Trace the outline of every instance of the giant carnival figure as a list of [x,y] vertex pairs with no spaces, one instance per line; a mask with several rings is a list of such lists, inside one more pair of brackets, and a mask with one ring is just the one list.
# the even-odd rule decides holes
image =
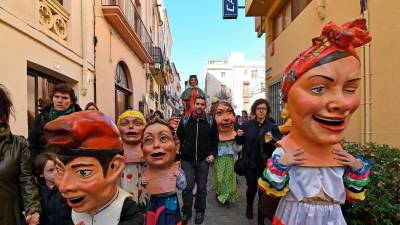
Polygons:
[[58,157],[56,165],[57,174],[55,180],[61,194],[67,200],[67,204],[72,208],[72,219],[75,225],[142,225],[144,221],[143,215],[131,195],[118,187],[117,181],[125,165],[125,161],[123,155],[123,147],[118,130],[113,121],[102,113],[97,111],[89,110],[60,117],[46,124],[44,128],[45,136],[49,143],[59,148]]
[[284,72],[282,92],[287,108],[293,123],[290,133],[278,142],[278,147],[268,161],[263,177],[259,179],[259,188],[266,194],[278,197],[282,197],[279,204],[273,220],[273,225],[318,225],[322,224],[341,225],[346,224],[340,205],[344,203],[346,199],[352,201],[365,199],[365,189],[370,180],[369,176],[371,163],[361,157],[353,157],[342,148],[340,142],[343,138],[343,133],[349,123],[350,117],[360,104],[360,97],[359,88],[361,79],[360,74],[360,61],[355,48],[370,42],[371,38],[366,29],[365,19],[356,19],[339,26],[331,22],[325,25],[320,36],[312,40],[312,46],[300,53],[288,66]]
[[200,96],[204,98],[206,97],[204,92],[203,91],[203,90],[198,87],[197,88],[198,82],[198,80],[196,75],[190,75],[189,79],[189,83],[190,87],[186,88],[184,92],[182,93],[181,97],[184,108],[184,115],[190,115],[191,113],[194,109],[194,103],[196,99],[197,96]]
[[182,224],[179,204],[177,194],[177,189],[183,190],[186,185],[186,181],[184,173],[180,167],[180,163],[175,161],[175,157],[179,150],[179,139],[174,135],[174,131],[166,122],[159,118],[156,118],[148,124],[144,130],[142,144],[143,153],[145,161],[148,163],[149,167],[145,172],[142,180],[146,185],[147,192],[150,196],[150,199],[146,214],[146,225],[180,225]]
[[124,190],[133,195],[133,198],[140,208],[143,214],[146,212],[148,199],[145,187],[142,184],[142,176],[147,166],[143,158],[143,154],[141,146],[142,137],[146,122],[145,118],[141,112],[134,110],[127,110],[118,117],[117,124],[121,137],[124,151],[125,165],[119,180],[120,187]]
[[239,200],[239,196],[237,188],[237,184],[236,175],[234,171],[234,155],[241,151],[241,146],[235,142],[236,132],[234,129],[235,121],[235,115],[234,110],[231,104],[224,101],[215,104],[215,109],[212,115],[213,115],[217,124],[219,135],[218,150],[218,154],[213,165],[213,188],[216,193],[217,201],[221,204],[229,208],[231,203],[235,203]]

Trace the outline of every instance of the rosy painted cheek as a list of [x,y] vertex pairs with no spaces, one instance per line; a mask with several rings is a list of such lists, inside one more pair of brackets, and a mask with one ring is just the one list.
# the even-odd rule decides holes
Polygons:
[[323,106],[322,107],[321,101],[320,99],[316,99],[310,96],[306,97],[297,97],[295,98],[296,100],[289,103],[290,104],[289,109],[290,107],[291,111],[295,111],[298,116],[303,117],[311,116],[320,112]]
[[216,116],[215,118],[217,125],[220,125],[222,122],[222,117],[220,116]]
[[350,98],[345,102],[345,106],[343,107],[345,107],[351,111],[352,112],[353,112],[359,108],[361,100],[360,99],[359,95],[358,95],[356,96],[355,96],[351,98]]
[[76,190],[79,191],[89,194],[95,193],[101,190],[102,182],[101,180],[97,180],[95,181],[83,182],[79,182],[76,187]]

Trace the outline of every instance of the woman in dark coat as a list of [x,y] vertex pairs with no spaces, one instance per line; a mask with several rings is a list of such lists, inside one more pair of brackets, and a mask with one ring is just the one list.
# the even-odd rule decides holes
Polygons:
[[[251,113],[255,115],[255,119],[251,119],[243,126],[237,132],[236,142],[243,146],[242,154],[249,160],[249,168],[245,176],[247,184],[246,198],[247,202],[246,212],[246,216],[249,220],[253,218],[253,202],[258,188],[257,181],[259,177],[261,177],[263,171],[266,165],[265,163],[267,158],[271,157],[272,152],[275,148],[275,142],[281,138],[278,126],[275,123],[273,119],[268,117],[271,111],[269,103],[264,99],[257,99],[253,104],[251,108]],[[264,217],[259,209],[258,216],[259,224],[263,224]]]
[[23,220],[22,212],[24,211],[28,218],[36,217],[35,221],[30,220],[30,224],[37,224],[36,221],[39,222],[38,214],[41,210],[40,205],[40,201],[38,192],[32,172],[30,157],[29,153],[28,144],[25,137],[13,135],[10,130],[9,122],[9,118],[12,111],[12,103],[4,87],[0,84],[0,170],[0,200],[1,204],[0,209],[0,224],[9,225],[20,225]]
[[52,103],[44,107],[36,119],[33,127],[30,132],[28,137],[29,143],[30,152],[32,163],[37,155],[43,152],[55,152],[57,149],[47,144],[43,134],[43,129],[46,123],[56,119],[60,116],[67,115],[75,112],[82,111],[82,110],[78,104],[76,104],[77,100],[73,89],[66,84],[62,83],[57,85],[53,88],[52,97]]

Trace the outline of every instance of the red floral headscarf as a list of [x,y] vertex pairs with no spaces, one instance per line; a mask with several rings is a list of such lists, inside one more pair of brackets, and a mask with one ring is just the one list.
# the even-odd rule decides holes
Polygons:
[[312,68],[352,55],[359,60],[359,58],[355,49],[356,48],[365,44],[371,41],[371,38],[367,30],[365,19],[356,19],[342,25],[341,28],[332,22],[328,22],[324,27],[320,36],[312,39],[312,46],[311,46],[299,54],[287,67],[284,71],[282,89],[283,99],[286,103],[289,91],[295,81],[307,71]]

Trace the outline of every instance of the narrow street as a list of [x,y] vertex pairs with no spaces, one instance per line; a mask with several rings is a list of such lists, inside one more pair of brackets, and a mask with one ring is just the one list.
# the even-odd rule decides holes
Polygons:
[[[210,190],[211,185],[212,171],[210,167],[209,179],[208,183],[207,206],[205,217],[204,225],[257,225],[257,198],[256,198],[253,211],[254,211],[254,219],[248,220],[245,215],[246,205],[246,200],[245,196],[246,188],[246,182],[243,176],[238,177],[239,181],[238,187],[239,191],[239,202],[233,205],[229,208],[227,208],[218,204],[215,198],[215,193]],[[194,225],[194,212],[192,218],[193,219],[187,224]],[[271,223],[267,218],[265,224],[266,225],[271,225]],[[180,199],[180,203],[182,206],[182,199]]]

